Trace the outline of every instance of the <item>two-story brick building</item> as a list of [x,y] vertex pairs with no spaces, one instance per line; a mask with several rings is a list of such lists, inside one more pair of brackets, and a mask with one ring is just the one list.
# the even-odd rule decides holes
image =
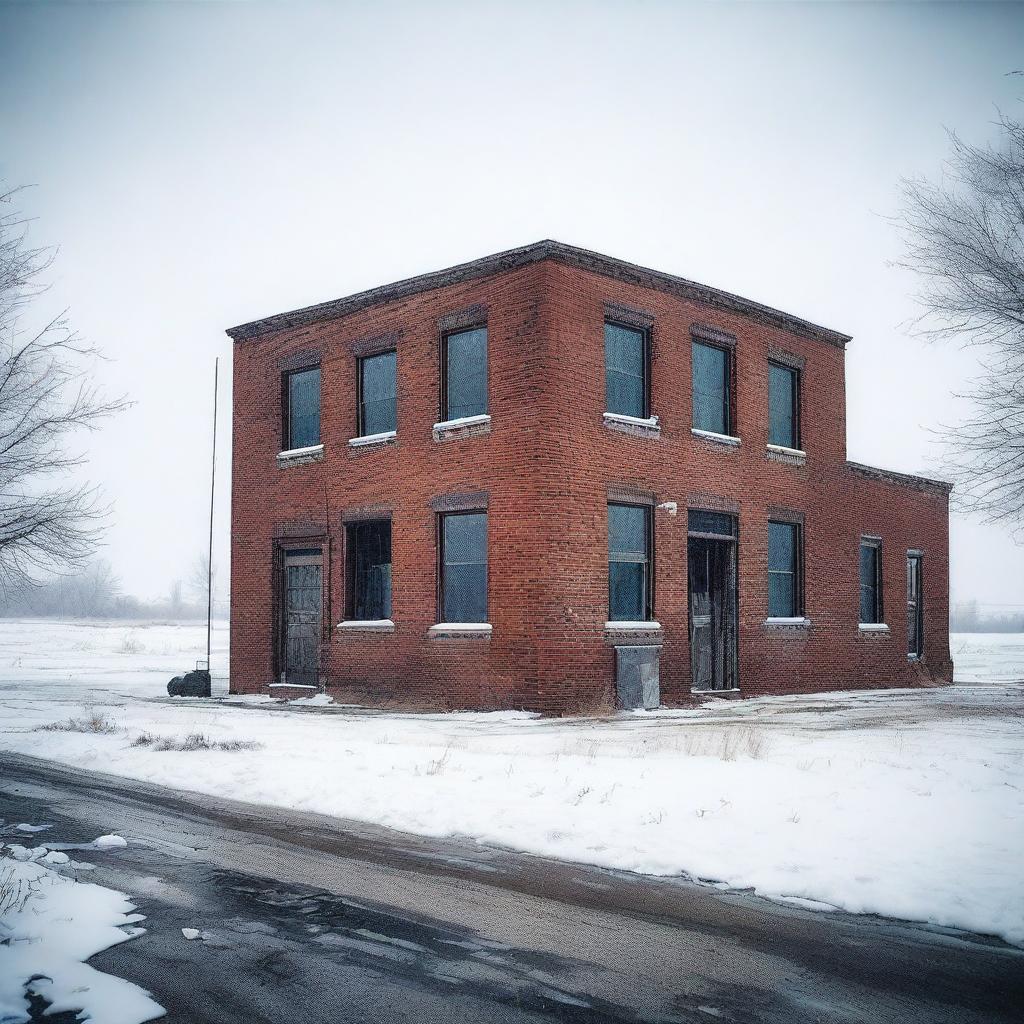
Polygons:
[[952,677],[948,638],[948,484],[847,462],[844,372],[846,336],[722,291],[555,242],[547,241],[235,328],[232,520],[231,691],[292,693],[322,685],[339,700],[443,708],[521,707],[556,713],[607,707],[684,703],[707,692],[742,695],[934,683]]

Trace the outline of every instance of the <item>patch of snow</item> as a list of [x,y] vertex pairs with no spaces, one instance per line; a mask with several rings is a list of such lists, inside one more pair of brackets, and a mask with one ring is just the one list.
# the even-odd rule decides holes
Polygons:
[[52,825],[34,825],[25,823],[21,823],[15,826],[17,830],[29,833],[34,833],[44,831],[50,829]]
[[91,846],[98,850],[123,848],[128,845],[126,840],[121,836],[114,834],[109,834],[101,836],[94,840]]
[[180,929],[183,936],[186,940],[195,940],[200,938],[201,932],[199,929],[188,927],[184,927]]
[[0,1020],[7,1024],[26,1024],[30,1019],[27,993],[37,994],[49,1004],[47,1013],[78,1013],[80,1019],[113,1024],[139,1024],[164,1016],[165,1011],[147,992],[126,980],[102,973],[84,962],[99,952],[142,932],[132,924],[140,916],[129,913],[135,909],[125,894],[92,884],[79,882],[58,874],[39,864],[0,859],[0,875],[11,884],[20,885],[25,896],[0,915]]
[[42,862],[51,865],[58,865],[67,864],[71,861],[67,854],[59,851],[50,851],[41,858]]

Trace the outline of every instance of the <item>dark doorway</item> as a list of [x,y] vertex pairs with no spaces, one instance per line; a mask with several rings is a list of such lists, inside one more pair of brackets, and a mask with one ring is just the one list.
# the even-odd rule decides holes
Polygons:
[[910,553],[907,559],[907,612],[908,634],[908,655],[913,658],[920,658],[923,653],[923,611],[922,588],[922,559],[920,554]]
[[285,551],[283,564],[282,641],[281,662],[282,682],[294,685],[313,686],[318,684],[318,665],[322,607],[322,558],[319,549]]
[[688,577],[692,686],[694,690],[724,690],[737,688],[736,659],[736,551],[734,518],[721,513],[691,512],[688,545]]

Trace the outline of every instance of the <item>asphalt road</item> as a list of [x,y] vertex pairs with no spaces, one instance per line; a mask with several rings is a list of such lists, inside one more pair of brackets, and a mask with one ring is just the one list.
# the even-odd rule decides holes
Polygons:
[[[55,826],[44,834],[49,841],[81,842],[112,831],[129,839],[128,849],[88,853],[90,880],[130,893],[146,918],[147,934],[97,955],[90,963],[140,984],[168,1009],[169,1019],[191,1024],[309,1022],[731,1021],[800,1024],[807,1022],[1016,1022],[1024,1020],[1024,954],[995,940],[862,916],[807,911],[687,882],[660,880],[514,854],[463,842],[426,839],[354,822],[197,796],[0,752],[0,819]],[[205,940],[186,941],[181,927],[203,928]],[[340,780],[310,779],[310,786],[345,784]]]

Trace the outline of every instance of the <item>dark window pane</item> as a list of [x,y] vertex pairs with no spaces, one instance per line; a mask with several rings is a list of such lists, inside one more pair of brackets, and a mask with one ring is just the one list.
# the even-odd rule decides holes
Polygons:
[[391,521],[379,521],[353,524],[349,526],[349,555],[351,567],[352,606],[350,617],[359,620],[387,619],[391,617]]
[[447,622],[487,622],[487,516],[485,512],[444,516],[442,520],[442,619]]
[[287,448],[294,449],[320,444],[320,400],[321,374],[320,367],[289,374],[287,395],[288,407],[288,429]]
[[797,424],[796,410],[798,397],[797,372],[793,369],[769,363],[769,443],[797,449],[799,442],[796,428]]
[[692,345],[693,407],[693,426],[699,429],[727,435],[731,428],[729,412],[729,353],[725,350],[693,341]]
[[605,323],[606,384],[607,412],[644,418],[649,414],[646,400],[645,369],[647,340],[644,332],[614,324]]
[[793,617],[797,616],[796,600],[795,575],[791,573],[769,572],[769,606],[768,615],[774,617]]
[[444,415],[446,419],[455,419],[487,413],[487,328],[479,328],[471,330],[449,335],[445,341],[446,363],[445,371],[446,389]]
[[735,535],[735,518],[729,514],[697,510],[689,510],[688,515],[688,532],[693,533],[707,533],[730,537]]
[[879,583],[878,563],[879,549],[875,544],[862,544],[860,548],[860,621],[866,623],[874,623],[880,620],[880,606],[878,589]]
[[645,507],[612,504],[608,506],[609,561],[609,619],[615,621],[642,621],[650,618],[650,512]]
[[647,554],[647,512],[643,507],[611,504],[608,508],[609,534],[609,552],[613,555],[629,555],[646,560]]
[[796,572],[796,541],[797,527],[793,524],[770,522],[768,526],[768,565],[769,571],[775,570],[779,571]]
[[397,430],[397,388],[396,373],[397,359],[395,351],[360,360],[360,391],[361,399],[360,420],[361,432],[363,436]]
[[642,562],[633,562],[611,561],[609,565],[609,616],[611,621],[642,621],[647,618],[646,607],[646,564]]

